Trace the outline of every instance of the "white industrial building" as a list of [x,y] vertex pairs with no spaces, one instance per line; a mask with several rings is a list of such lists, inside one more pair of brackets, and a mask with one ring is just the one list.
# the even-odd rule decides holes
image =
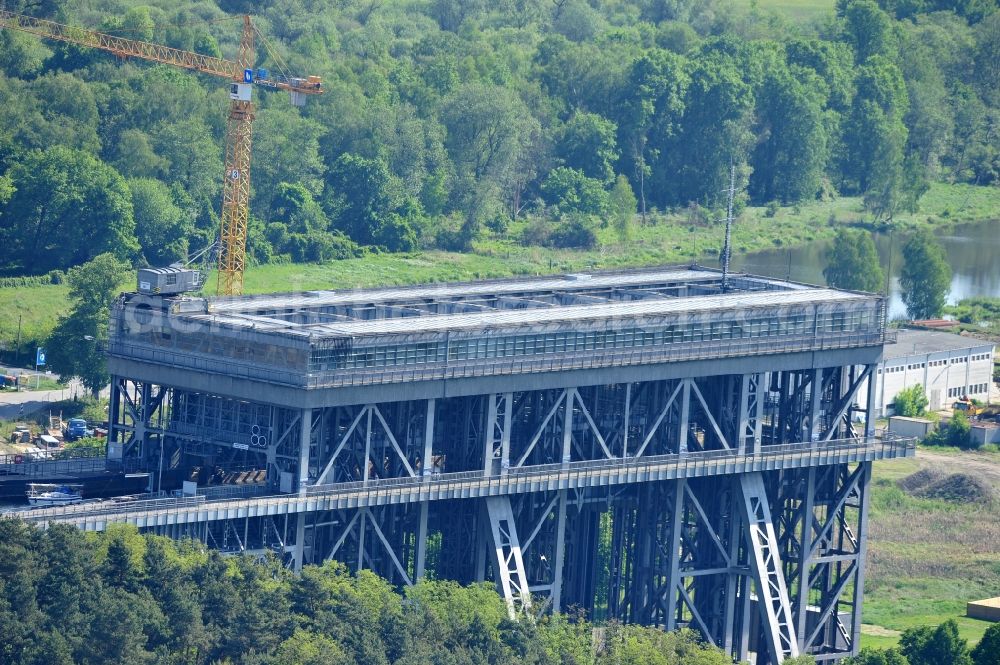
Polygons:
[[[991,399],[994,344],[983,340],[937,331],[901,329],[898,333],[898,343],[885,345],[883,359],[877,368],[875,396],[877,400],[874,411],[878,417],[890,416],[894,398],[902,389],[917,385],[922,385],[929,401],[928,410],[947,409],[958,397],[967,396],[988,403]],[[861,405],[866,406],[867,390],[860,390],[858,394]]]

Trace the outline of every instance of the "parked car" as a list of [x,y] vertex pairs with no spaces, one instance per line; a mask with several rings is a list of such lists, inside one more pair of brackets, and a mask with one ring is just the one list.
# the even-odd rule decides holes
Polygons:
[[73,418],[69,420],[64,432],[65,441],[73,441],[93,435],[93,431],[88,429],[86,420],[81,418]]

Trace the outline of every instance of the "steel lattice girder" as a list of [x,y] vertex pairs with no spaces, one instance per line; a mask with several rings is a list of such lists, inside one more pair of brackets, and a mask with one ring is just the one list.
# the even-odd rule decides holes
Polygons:
[[[799,470],[775,468],[751,475],[738,473],[599,486],[521,488],[516,494],[477,499],[455,494],[402,505],[368,504],[270,519],[241,518],[228,525],[186,531],[216,545],[252,551],[258,542],[286,554],[296,567],[334,557],[356,569],[369,567],[399,584],[412,584],[432,570],[435,577],[462,581],[496,580],[513,610],[578,607],[594,615],[674,628],[688,625],[739,659],[756,650],[760,663],[802,650],[826,659],[851,653],[857,643],[862,571],[869,462],[858,465],[827,464]],[[189,404],[226,410],[212,422],[267,425],[267,447],[252,454],[267,462],[271,483],[290,475],[290,490],[302,493],[330,483],[433,479],[457,471],[498,479],[547,463],[563,469],[590,460],[629,463],[649,457],[731,450],[733,455],[764,456],[772,445],[808,437],[817,443],[796,444],[808,451],[830,437],[855,436],[847,415],[866,368],[832,368],[660,380],[300,409],[245,403],[117,378],[112,408],[115,438],[153,430],[185,460],[193,445],[177,426]],[[219,429],[217,439],[200,442],[198,450],[234,451]]]

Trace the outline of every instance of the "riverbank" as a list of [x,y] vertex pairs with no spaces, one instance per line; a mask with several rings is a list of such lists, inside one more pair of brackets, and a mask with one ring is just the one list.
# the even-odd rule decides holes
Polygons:
[[[396,285],[654,265],[694,263],[717,265],[724,237],[724,223],[705,220],[705,211],[684,211],[672,214],[650,213],[644,226],[637,218],[631,240],[622,243],[613,227],[597,229],[597,247],[589,250],[555,249],[522,245],[517,241],[527,222],[513,222],[505,233],[476,242],[473,253],[426,251],[403,254],[381,254],[322,264],[272,264],[248,268],[245,277],[245,293],[258,293]],[[871,222],[858,197],[842,197],[834,200],[772,209],[751,206],[744,211],[733,227],[733,250],[736,260],[755,253],[800,247],[831,238],[840,226],[865,226]],[[922,199],[919,213],[900,215],[894,222],[896,229],[945,228],[959,224],[996,219],[1000,211],[1000,188],[935,184]],[[20,315],[22,319],[22,355],[32,348],[30,342],[45,338],[67,305],[68,287],[62,285],[0,289],[0,340],[12,348]],[[214,275],[209,275],[207,292],[213,292],[215,284]]]
[[[705,221],[704,211],[667,214],[651,213],[645,226],[637,218],[630,241],[622,242],[612,227],[597,229],[597,247],[587,250],[556,249],[522,245],[517,241],[527,222],[513,222],[503,235],[477,241],[471,254],[437,251],[378,255],[323,264],[266,265],[247,269],[245,284],[246,293],[346,288],[492,278],[585,270],[693,263],[716,266],[723,246],[725,227],[721,221]],[[842,197],[835,200],[773,209],[762,207],[748,207],[733,226],[732,241],[734,257],[803,246],[832,238],[840,226],[871,227],[870,216],[864,211],[859,197]],[[904,231],[922,228],[943,229],[962,224],[997,219],[1000,214],[1000,188],[936,184],[923,196],[919,213],[901,215],[894,221],[893,230]]]

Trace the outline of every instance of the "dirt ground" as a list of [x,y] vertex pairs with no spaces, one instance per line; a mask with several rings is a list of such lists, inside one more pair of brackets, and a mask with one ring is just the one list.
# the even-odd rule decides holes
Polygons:
[[930,466],[945,473],[960,473],[973,471],[991,482],[995,488],[1000,489],[1000,455],[992,453],[981,453],[970,451],[958,453],[943,453],[922,448],[917,451],[917,459],[921,461],[923,466]]

